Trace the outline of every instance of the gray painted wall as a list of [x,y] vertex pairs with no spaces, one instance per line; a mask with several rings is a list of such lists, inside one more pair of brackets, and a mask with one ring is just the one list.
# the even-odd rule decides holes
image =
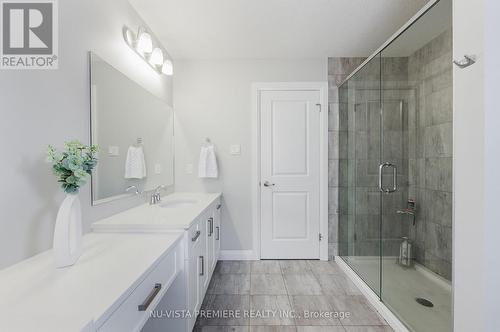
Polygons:
[[[57,210],[64,197],[49,166],[45,161],[46,146],[50,143],[61,146],[64,141],[76,139],[89,143],[89,80],[88,51],[93,50],[116,68],[172,106],[172,79],[164,75],[158,75],[123,42],[122,28],[125,24],[135,30],[144,23],[126,0],[103,1],[95,0],[59,0],[59,38],[60,60],[59,69],[52,71],[2,71],[0,77],[0,89],[1,111],[0,132],[3,149],[3,157],[0,166],[0,173],[3,177],[0,195],[0,268],[10,265],[51,247],[54,226]],[[83,209],[84,228],[87,232],[91,222],[141,203],[144,198],[136,197],[96,207],[90,207],[89,184],[80,192]]]
[[[252,82],[263,82],[326,81],[327,59],[291,60],[258,59],[260,60],[181,60],[176,62],[175,77],[175,177],[175,191],[194,191],[223,192],[223,197],[221,245],[223,250],[244,250],[251,251],[253,247],[252,222],[254,218],[252,211],[252,170],[256,162],[252,156],[253,133]],[[200,147],[208,136],[216,147],[220,175],[218,179],[199,179],[196,174]],[[230,147],[233,143],[241,145],[241,155],[230,155]],[[188,164],[195,166],[192,174],[186,171]]]

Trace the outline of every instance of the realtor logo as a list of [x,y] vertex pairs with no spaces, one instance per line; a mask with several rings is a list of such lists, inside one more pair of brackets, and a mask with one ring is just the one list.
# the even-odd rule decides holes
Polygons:
[[57,5],[56,0],[32,0],[28,2],[9,0],[0,0],[1,33],[0,66],[1,69],[57,69],[58,65],[58,41],[57,34],[58,30],[57,21]]

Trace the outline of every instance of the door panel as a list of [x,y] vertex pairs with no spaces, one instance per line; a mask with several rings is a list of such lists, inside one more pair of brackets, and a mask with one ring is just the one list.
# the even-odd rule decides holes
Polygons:
[[272,149],[272,176],[278,176],[290,175],[301,176],[307,175],[308,171],[308,106],[307,101],[274,101],[271,108],[272,116],[272,135],[271,139]]
[[307,240],[309,237],[309,228],[310,220],[308,212],[309,198],[308,192],[273,192],[273,214],[272,219],[273,225],[272,232],[273,240],[288,239]]
[[[379,189],[379,167],[382,155],[381,144],[382,131],[380,87],[380,57],[376,56],[339,88],[339,97],[341,101],[339,106],[340,118],[340,132],[346,134],[339,137],[339,146],[348,149],[339,155],[340,162],[346,165],[347,176],[341,175],[347,180],[346,187],[339,189],[339,232],[340,236],[339,245],[339,254],[349,265],[372,289],[375,293],[380,294],[381,207],[381,193]],[[347,204],[346,208],[341,204]]]
[[261,257],[265,259],[319,259],[319,187],[320,127],[320,91],[262,91],[260,108],[261,112]]

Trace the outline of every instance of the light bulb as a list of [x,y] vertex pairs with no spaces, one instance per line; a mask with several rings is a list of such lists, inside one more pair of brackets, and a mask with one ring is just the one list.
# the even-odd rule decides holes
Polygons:
[[162,50],[159,48],[155,48],[152,52],[150,58],[150,63],[155,66],[161,66],[163,63],[164,58]]
[[166,75],[171,76],[173,75],[173,64],[171,60],[167,59],[163,64],[162,69],[162,73]]
[[134,42],[135,36],[133,32],[128,28],[125,27],[124,30],[124,38],[126,42],[129,46],[132,46]]
[[136,49],[138,53],[142,54],[142,55],[151,53],[153,49],[152,39],[150,34],[146,32],[142,32],[141,34],[140,32],[137,42]]

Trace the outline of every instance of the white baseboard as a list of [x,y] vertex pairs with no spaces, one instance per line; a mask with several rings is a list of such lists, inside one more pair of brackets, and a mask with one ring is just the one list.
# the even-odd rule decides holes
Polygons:
[[255,254],[253,250],[221,250],[219,260],[258,260],[258,258]]
[[335,261],[347,275],[355,284],[359,289],[362,293],[375,308],[379,313],[388,323],[396,332],[410,332],[406,327],[380,300],[377,294],[375,294],[369,286],[347,265],[344,260],[337,256],[336,255]]

